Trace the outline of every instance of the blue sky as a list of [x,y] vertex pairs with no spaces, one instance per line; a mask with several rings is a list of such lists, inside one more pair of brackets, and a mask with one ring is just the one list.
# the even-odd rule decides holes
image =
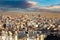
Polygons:
[[[45,7],[50,6],[60,6],[60,0],[0,0],[0,9],[1,7],[4,8],[19,8],[24,9],[37,6],[41,7],[41,6]],[[29,1],[30,1],[30,2],[29,3]],[[34,4],[35,3],[37,4]]]
[[48,6],[53,5],[60,4],[60,0],[31,0],[37,2],[38,4],[36,5],[41,6]]
[[[48,6],[53,5],[60,4],[60,0],[0,0],[0,1],[4,2],[5,1],[12,1],[10,2],[15,1],[24,1],[22,2],[27,1],[32,1],[37,2],[37,6]],[[8,2],[7,3],[8,5]],[[3,3],[2,2],[2,4],[3,4]],[[0,5],[1,5],[1,4],[0,3]],[[12,5],[12,4],[11,3],[11,5]]]

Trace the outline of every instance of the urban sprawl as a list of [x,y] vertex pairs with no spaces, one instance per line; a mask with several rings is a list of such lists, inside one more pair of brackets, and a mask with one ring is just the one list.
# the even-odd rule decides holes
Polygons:
[[[57,34],[60,34],[60,19],[52,18],[41,17],[40,13],[39,15],[35,16],[34,14],[33,17],[30,18],[28,15],[22,15],[18,17],[14,17],[8,16],[0,15],[0,40],[20,40],[18,39],[22,40],[21,39],[25,40],[29,40],[28,37],[31,39],[32,38],[34,38],[34,40],[45,40],[43,38],[40,39],[38,38],[40,34],[42,38],[43,36],[44,35],[48,35],[52,34],[60,36]],[[43,34],[43,35],[42,36],[42,34]]]

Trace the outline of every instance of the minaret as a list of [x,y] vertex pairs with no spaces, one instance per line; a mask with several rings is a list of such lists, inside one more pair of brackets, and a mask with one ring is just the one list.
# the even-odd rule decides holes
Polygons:
[[2,40],[5,40],[6,39],[5,35],[5,31],[3,29],[2,32]]
[[39,40],[39,32],[37,32],[37,40]]
[[9,31],[9,40],[12,40],[12,33],[13,32]]
[[17,40],[18,40],[18,38],[17,35],[18,37],[17,33],[18,35],[17,31],[15,31],[15,35],[14,39]]
[[44,36],[46,35],[42,34],[40,35],[41,39],[42,40],[44,40]]
[[8,40],[8,32],[6,30],[6,40]]
[[2,30],[0,30],[0,40],[2,40]]

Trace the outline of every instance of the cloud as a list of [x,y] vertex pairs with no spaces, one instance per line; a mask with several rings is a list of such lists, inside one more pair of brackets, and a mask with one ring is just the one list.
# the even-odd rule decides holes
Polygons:
[[38,3],[37,2],[29,1],[27,2],[33,6],[34,6]]
[[60,9],[60,6],[48,6],[46,7],[42,7],[45,9]]
[[0,7],[4,7],[13,8],[22,8],[23,9],[32,7],[36,5],[36,2],[29,1],[25,0],[20,0],[22,1],[0,1]]
[[51,6],[47,8],[52,9],[56,8],[56,9],[60,8],[60,6]]

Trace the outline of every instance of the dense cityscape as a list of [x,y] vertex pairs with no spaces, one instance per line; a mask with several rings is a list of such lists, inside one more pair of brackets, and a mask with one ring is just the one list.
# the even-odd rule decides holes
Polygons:
[[60,0],[0,0],[0,40],[60,40]]
[[[53,35],[56,35],[60,37],[59,35],[60,35],[60,19],[56,19],[56,18],[43,18],[43,17],[42,18],[40,14],[36,16],[34,14],[33,17],[30,18],[28,15],[22,15],[18,17],[4,16],[4,15],[0,15],[0,40],[30,40],[31,39],[31,40],[44,40],[43,38],[39,38],[40,36],[45,38],[47,35],[53,34]],[[42,34],[44,34],[42,35]],[[31,38],[29,39],[29,38]],[[43,35],[44,35],[44,36]]]

